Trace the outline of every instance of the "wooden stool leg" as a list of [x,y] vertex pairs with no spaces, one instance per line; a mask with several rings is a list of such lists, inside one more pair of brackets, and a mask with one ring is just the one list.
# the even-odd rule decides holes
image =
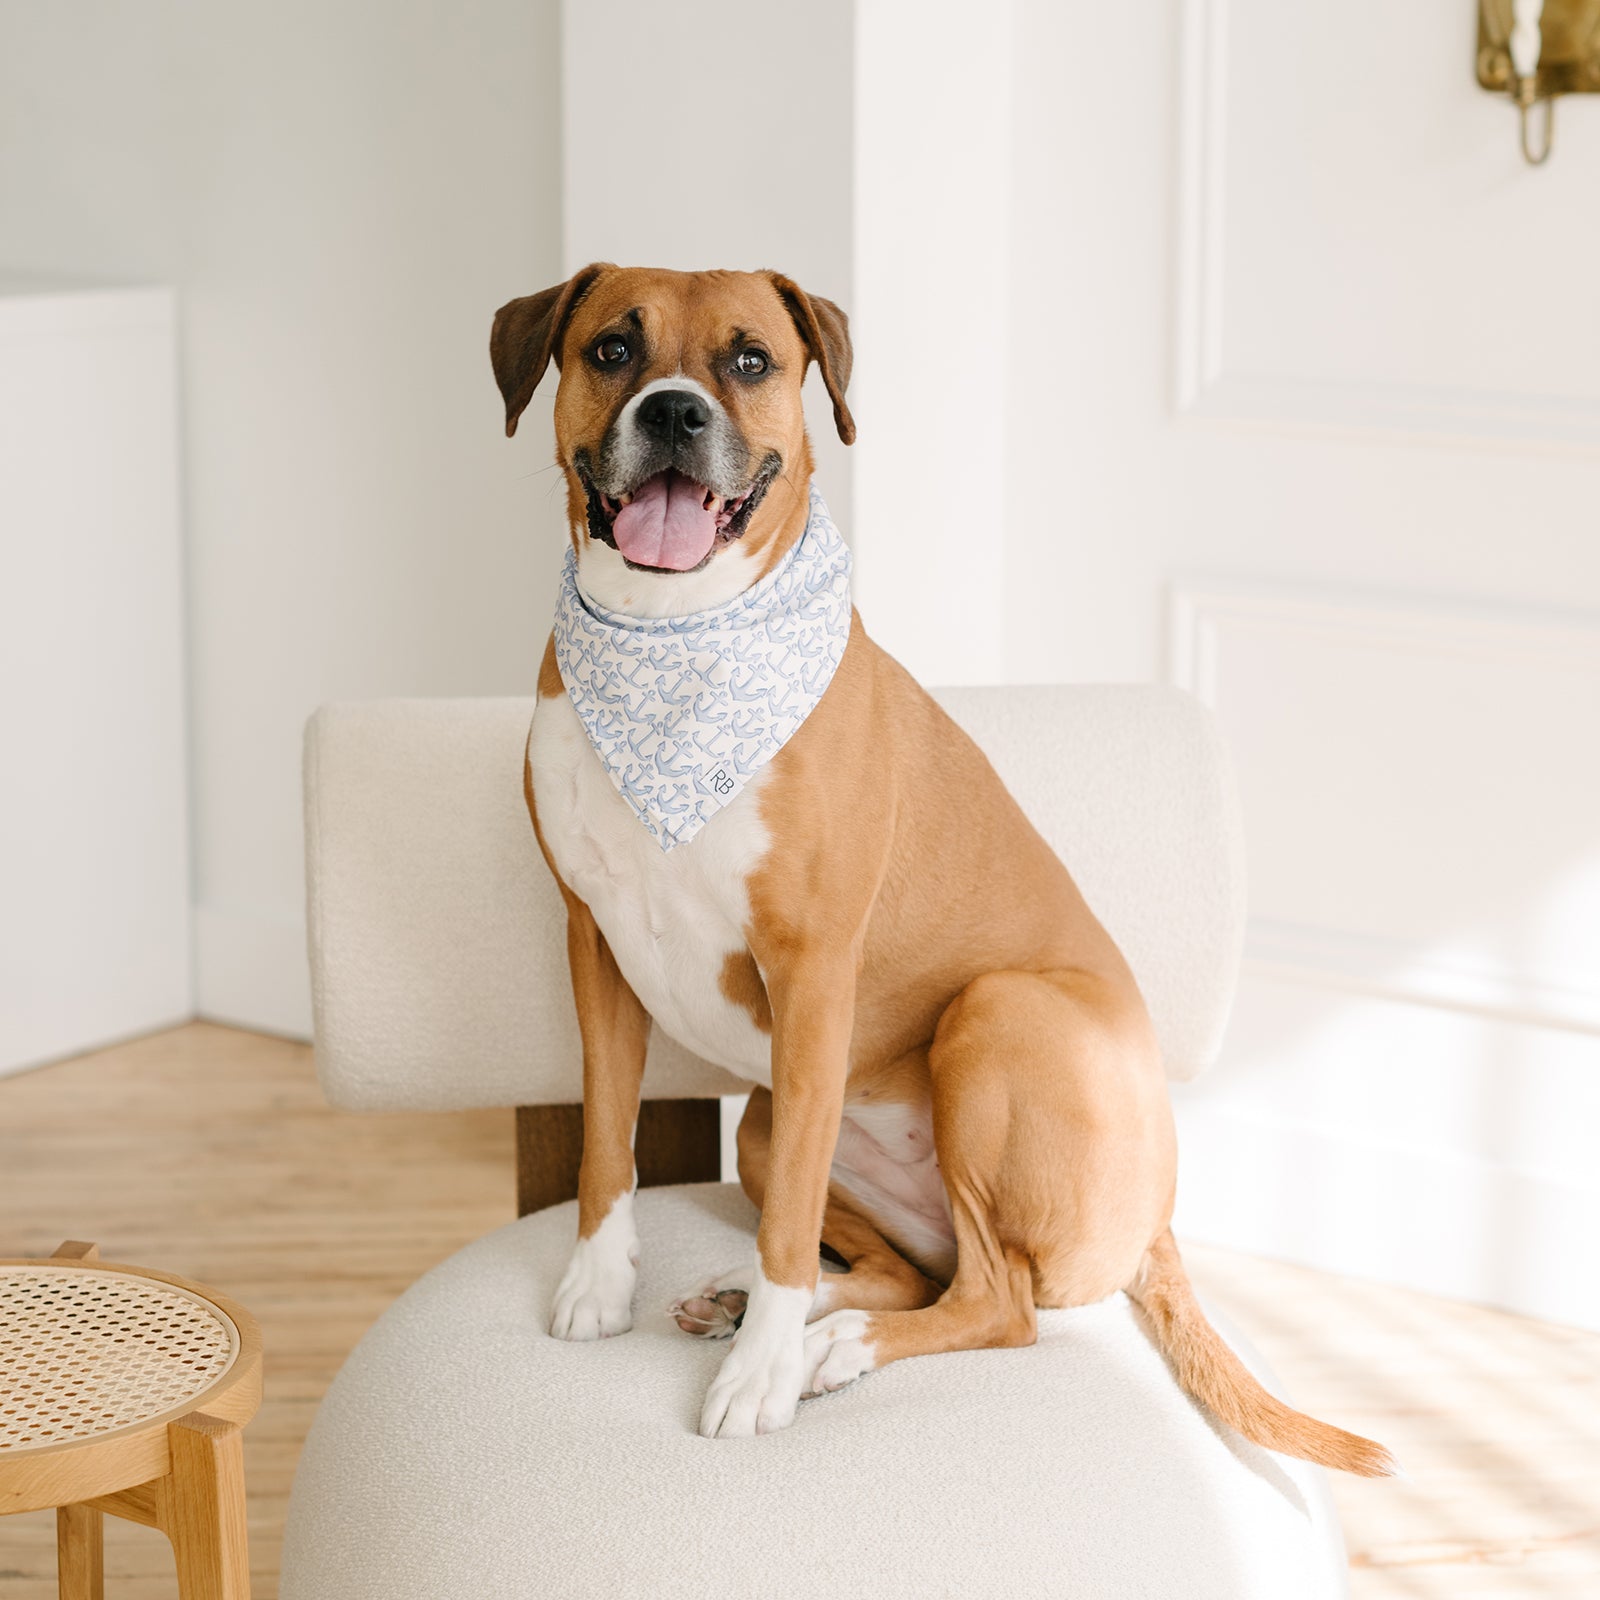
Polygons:
[[248,1600],[250,1590],[241,1428],[197,1411],[169,1425],[171,1472],[162,1484],[160,1520],[175,1552],[180,1600]]
[[57,1508],[58,1561],[58,1584],[60,1600],[104,1600],[103,1551],[103,1513],[87,1505],[77,1504]]

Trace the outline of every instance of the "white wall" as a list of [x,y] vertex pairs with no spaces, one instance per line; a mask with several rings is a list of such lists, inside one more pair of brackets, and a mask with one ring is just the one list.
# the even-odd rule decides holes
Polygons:
[[[338,696],[525,692],[533,680],[553,599],[560,517],[543,451],[507,444],[485,348],[494,307],[560,276],[558,13],[554,0],[488,0],[397,6],[369,0],[249,7],[157,0],[134,7],[103,0],[60,7],[0,1],[0,269],[174,284],[179,294],[183,350],[199,1004],[203,1012],[285,1031],[307,1029],[299,791],[300,725],[317,702]],[[522,439],[546,437],[547,400],[524,424]]]
[[1009,622],[1004,604],[1012,565],[1011,518],[1026,512],[1007,473],[1008,371],[1013,333],[1009,303],[1013,157],[1012,60],[1015,43],[1012,0],[975,7],[960,0],[857,0],[856,15],[854,234],[857,365],[851,399],[858,427],[856,503],[860,533],[854,597],[874,638],[927,682],[964,684],[1007,682]]
[[5,751],[0,803],[0,1075],[187,1019],[193,1007],[174,306],[170,291],[154,288],[62,292],[48,283],[0,279],[0,718]]
[[[1381,0],[1333,11],[1243,0],[1100,9],[1015,0],[1009,66],[972,77],[962,115],[1011,117],[1006,282],[979,303],[961,262],[931,250],[918,294],[1008,326],[1003,534],[929,570],[916,523],[874,513],[857,528],[862,572],[914,572],[920,607],[896,614],[894,646],[931,678],[969,671],[971,647],[949,620],[1004,567],[1002,670],[1013,681],[1174,677],[1214,704],[1238,764],[1252,866],[1252,924],[1244,980],[1223,1064],[1179,1097],[1184,1155],[1179,1222],[1197,1236],[1600,1327],[1600,1279],[1585,1270],[1600,1211],[1600,327],[1589,290],[1600,251],[1600,103],[1563,102],[1553,161],[1536,172],[1521,164],[1513,111],[1474,85],[1471,6],[1428,0],[1399,17]],[[945,329],[875,377],[874,402],[915,416],[944,368]],[[910,470],[937,475],[963,442],[948,426],[903,446]],[[881,116],[928,117],[913,82]],[[891,94],[899,81],[863,57],[859,81]],[[928,182],[885,168],[864,183]]]

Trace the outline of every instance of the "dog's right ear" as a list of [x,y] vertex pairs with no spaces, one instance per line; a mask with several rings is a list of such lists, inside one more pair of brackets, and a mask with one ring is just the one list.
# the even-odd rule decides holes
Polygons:
[[506,436],[514,436],[517,423],[553,358],[560,367],[560,343],[571,314],[610,263],[593,263],[577,272],[568,281],[535,294],[510,301],[496,312],[491,332],[490,351],[494,373],[506,407]]

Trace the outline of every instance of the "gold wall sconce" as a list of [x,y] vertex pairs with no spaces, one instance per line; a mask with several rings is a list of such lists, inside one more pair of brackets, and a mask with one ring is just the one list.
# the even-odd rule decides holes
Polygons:
[[[1478,0],[1478,83],[1497,94],[1510,94],[1522,121],[1522,153],[1534,167],[1547,160],[1555,137],[1554,104],[1557,94],[1600,94],[1600,0]],[[1538,149],[1534,149],[1528,130],[1533,106],[1543,107]]]
[[[1600,0],[1479,0],[1477,74],[1480,85],[1488,90],[1509,94],[1519,109],[1521,147],[1527,162],[1541,165],[1550,155],[1553,141],[1553,101],[1558,95],[1600,91]],[[1530,114],[1537,105],[1542,108],[1542,126],[1537,149],[1530,136]]]

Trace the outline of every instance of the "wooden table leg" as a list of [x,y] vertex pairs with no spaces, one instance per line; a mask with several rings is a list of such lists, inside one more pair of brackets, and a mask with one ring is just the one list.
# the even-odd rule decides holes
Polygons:
[[180,1600],[249,1600],[250,1587],[241,1429],[236,1425],[196,1411],[169,1425],[171,1470],[161,1489],[161,1525],[175,1550]]
[[58,1566],[58,1583],[60,1600],[104,1600],[103,1545],[103,1513],[87,1505],[75,1504],[57,1508]]

